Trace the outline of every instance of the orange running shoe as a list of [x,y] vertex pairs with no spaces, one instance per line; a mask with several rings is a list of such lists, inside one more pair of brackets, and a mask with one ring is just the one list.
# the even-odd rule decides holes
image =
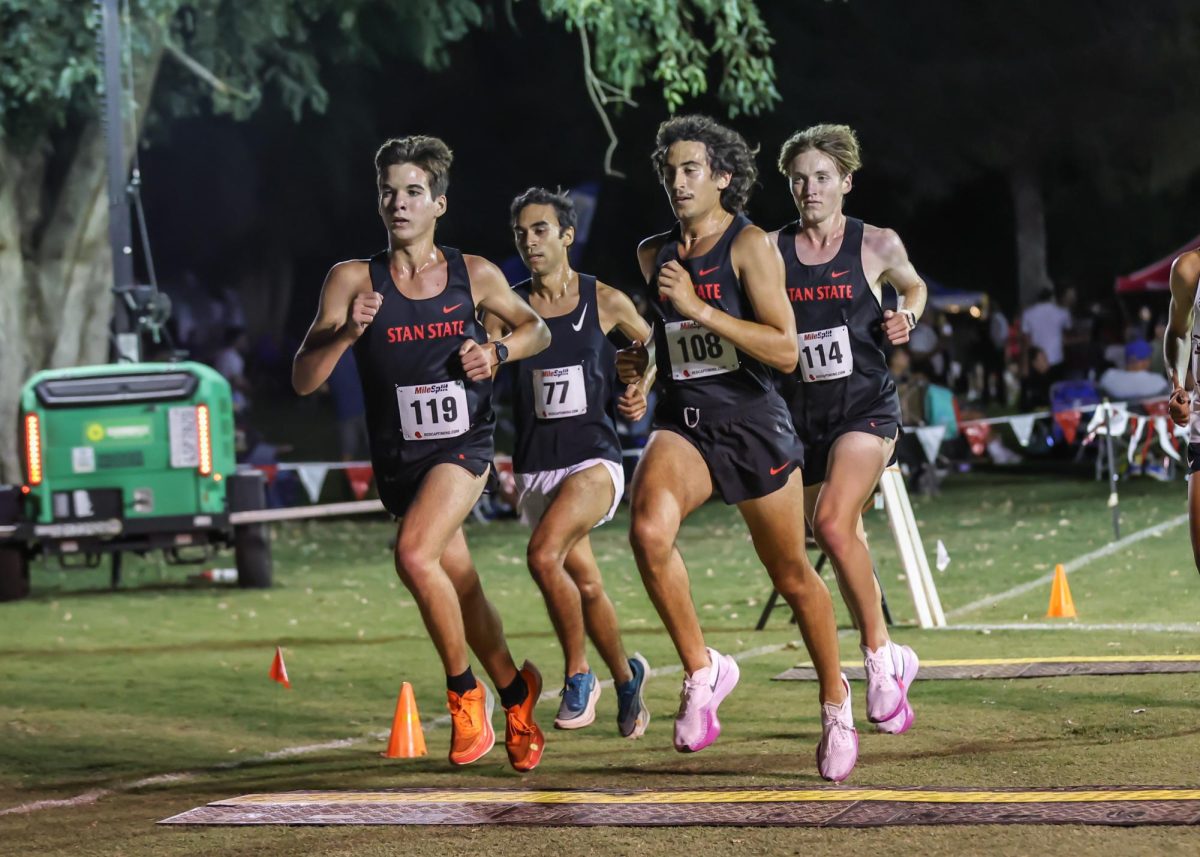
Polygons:
[[528,693],[524,702],[506,709],[506,747],[510,762],[517,771],[526,772],[535,768],[540,762],[544,748],[544,735],[534,719],[534,709],[542,691],[542,677],[536,667],[526,660],[518,674],[526,681]]
[[495,741],[495,734],[491,721],[494,705],[492,694],[485,684],[477,680],[476,687],[461,696],[453,691],[447,691],[448,705],[452,720],[451,746],[448,760],[454,765],[465,765],[477,761],[493,748]]

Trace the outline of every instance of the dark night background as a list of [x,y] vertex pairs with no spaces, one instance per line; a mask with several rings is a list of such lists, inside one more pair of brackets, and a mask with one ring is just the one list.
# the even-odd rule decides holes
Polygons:
[[[1193,236],[1200,221],[1198,170],[1182,166],[1183,181],[1151,181],[1154,164],[1121,165],[1148,157],[1136,130],[1147,114],[1189,95],[1175,91],[1169,66],[1132,77],[1121,69],[1153,51],[1164,27],[1138,4],[982,4],[965,11],[931,1],[889,5],[857,1],[760,4],[777,42],[774,53],[782,103],[769,115],[731,120],[752,144],[759,144],[760,185],[749,211],[758,224],[772,229],[796,216],[785,183],[773,167],[779,145],[792,130],[819,122],[845,122],[859,129],[865,160],[847,204],[848,213],[898,230],[920,272],[953,288],[984,290],[1011,315],[1018,307],[1013,205],[1005,165],[1020,145],[1043,180],[1050,274],[1058,287],[1076,286],[1085,302],[1111,300],[1114,277],[1157,259]],[[150,126],[141,159],[150,232],[160,283],[171,291],[190,270],[203,281],[236,288],[246,302],[252,333],[280,334],[292,346],[310,322],[324,273],[338,260],[369,255],[384,246],[385,234],[375,212],[373,152],[389,136],[423,133],[442,136],[455,151],[447,213],[439,227],[439,241],[499,261],[513,253],[506,223],[509,199],[531,184],[569,187],[600,180],[597,215],[581,267],[627,289],[638,281],[634,250],[640,238],[668,227],[672,216],[647,161],[656,126],[668,113],[654,85],[635,92],[639,105],[614,116],[620,142],[613,164],[627,179],[602,176],[607,137],[585,93],[578,37],[543,19],[532,3],[517,3],[515,32],[503,17],[451,48],[450,69],[432,73],[411,62],[324,68],[331,103],[325,115],[307,114],[298,124],[272,99],[246,123],[209,115]],[[684,106],[725,119],[724,109],[710,96]],[[1057,50],[1054,28],[1062,28],[1064,48]],[[974,79],[990,84],[971,97]],[[1117,47],[1127,55],[1109,63]]]

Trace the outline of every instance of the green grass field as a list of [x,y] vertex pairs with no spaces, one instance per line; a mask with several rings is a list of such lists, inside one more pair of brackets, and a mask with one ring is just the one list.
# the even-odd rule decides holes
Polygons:
[[[812,755],[820,732],[815,683],[769,681],[806,657],[782,607],[762,633],[752,629],[770,589],[735,511],[710,503],[686,524],[680,542],[692,572],[694,596],[711,644],[730,653],[777,645],[781,648],[742,661],[742,683],[721,709],[725,732],[701,755],[682,756],[671,749],[671,722],[680,690],[678,673],[652,679],[647,693],[654,719],[643,741],[617,738],[613,694],[602,696],[597,724],[581,733],[549,733],[543,765],[525,778],[509,770],[502,747],[468,770],[448,766],[443,677],[413,601],[395,579],[387,544],[391,526],[381,520],[285,524],[275,529],[276,588],[262,592],[185,581],[188,570],[128,561],[123,591],[107,591],[107,570],[66,572],[36,565],[33,598],[0,607],[0,809],[93,795],[73,804],[0,815],[0,852],[16,854],[385,854],[400,853],[575,854],[583,845],[604,854],[717,853],[842,854],[848,849],[888,848],[915,854],[1196,853],[1200,834],[1193,830],[1056,827],[901,828],[884,830],[708,829],[160,828],[153,822],[213,800],[255,791],[406,787],[652,787],[819,784]],[[854,686],[862,754],[850,785],[906,786],[1200,785],[1200,682],[1184,675],[920,682],[913,693],[918,722],[906,736],[879,736],[866,729],[861,685]],[[1081,567],[1069,579],[1080,618],[1058,630],[918,630],[883,512],[871,512],[867,520],[881,578],[898,624],[893,636],[931,658],[1199,653],[1198,579],[1182,526]],[[934,572],[946,611],[1010,589],[1111,540],[1104,485],[1083,479],[972,474],[948,479],[940,497],[913,499],[928,554],[942,538],[953,560],[946,572]],[[534,660],[552,683],[561,672],[561,658],[540,598],[524,567],[525,532],[517,523],[499,522],[467,531],[486,588],[502,613],[515,656]],[[645,595],[625,542],[625,515],[593,535],[629,650],[641,650],[654,667],[676,666],[672,648]],[[412,681],[427,729],[428,758],[394,761],[379,758],[401,680]],[[1140,481],[1122,486],[1123,534],[1140,530],[1184,512],[1183,484]],[[950,620],[962,624],[1044,623],[1049,586]],[[266,678],[275,645],[283,645],[293,688],[289,692]],[[858,659],[857,641],[836,594],[846,660]],[[1171,632],[1121,627],[1085,631],[1080,625],[1183,624]],[[552,721],[555,702],[538,707],[543,725]]]

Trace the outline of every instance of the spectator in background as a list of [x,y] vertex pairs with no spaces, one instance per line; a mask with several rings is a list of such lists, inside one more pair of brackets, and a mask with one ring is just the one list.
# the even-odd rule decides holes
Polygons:
[[1028,371],[1022,383],[1020,403],[1020,410],[1027,412],[1041,409],[1047,407],[1050,401],[1050,388],[1055,380],[1052,366],[1045,351],[1038,347],[1030,347],[1028,357]]
[[[1056,381],[1063,361],[1063,344],[1064,332],[1072,328],[1072,317],[1070,311],[1055,302],[1053,290],[1046,288],[1039,293],[1037,302],[1027,308],[1022,315],[1021,329],[1026,338],[1027,344],[1043,352],[1051,373]],[[1031,366],[1030,375],[1034,372]]]
[[[1167,373],[1163,351],[1158,348],[1152,348],[1152,352],[1149,367],[1150,371],[1166,377]],[[1167,317],[1159,316],[1155,324],[1153,334],[1149,341],[1153,343],[1163,342],[1166,334],[1167,326]]]
[[233,393],[233,401],[235,413],[248,409],[251,386],[245,375],[245,364],[244,355],[248,347],[248,342],[244,328],[232,327],[226,330],[223,336],[222,347],[214,356],[212,366],[230,383]]
[[1162,374],[1151,371],[1152,346],[1144,339],[1138,338],[1125,345],[1125,369],[1111,368],[1104,372],[1099,379],[1099,385],[1102,393],[1115,400],[1133,401],[1165,395],[1169,392],[1169,383]]
[[369,458],[368,432],[365,414],[365,402],[352,349],[347,349],[335,365],[326,383],[333,404],[340,455],[342,461],[361,461]]

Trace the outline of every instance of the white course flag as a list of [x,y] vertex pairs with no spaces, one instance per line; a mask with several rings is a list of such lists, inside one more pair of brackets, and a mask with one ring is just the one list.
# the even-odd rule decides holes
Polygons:
[[326,464],[303,464],[296,468],[299,477],[311,502],[316,503],[319,497],[330,466]]
[[939,572],[943,572],[949,566],[951,559],[949,554],[942,540],[938,538],[936,546],[936,567]]
[[1008,421],[1011,426],[1018,441],[1022,447],[1027,447],[1031,438],[1034,421],[1034,415],[1023,414],[1010,417]]
[[939,449],[946,432],[946,427],[942,425],[916,427],[916,434],[928,460],[933,464],[936,460]]

